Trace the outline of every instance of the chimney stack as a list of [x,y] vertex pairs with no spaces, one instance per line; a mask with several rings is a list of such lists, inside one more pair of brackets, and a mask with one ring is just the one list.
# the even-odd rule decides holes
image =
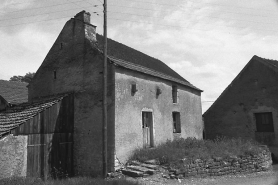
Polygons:
[[90,18],[91,14],[90,13],[85,11],[86,10],[84,10],[80,12],[75,15],[74,18],[78,20],[83,21],[85,23],[91,24],[90,23]]
[[97,43],[96,34],[96,26],[92,25],[90,22],[90,18],[91,14],[90,13],[85,11],[86,10],[84,10],[80,12],[75,15],[74,18],[76,20],[82,21],[84,24],[85,34],[85,38],[86,38],[92,42],[93,43]]

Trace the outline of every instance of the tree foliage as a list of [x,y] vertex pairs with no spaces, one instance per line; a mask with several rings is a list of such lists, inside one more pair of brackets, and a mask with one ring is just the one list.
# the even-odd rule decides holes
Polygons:
[[29,73],[27,73],[23,76],[17,75],[16,77],[16,75],[11,77],[9,81],[14,81],[23,82],[30,83],[35,74],[36,73],[27,72]]

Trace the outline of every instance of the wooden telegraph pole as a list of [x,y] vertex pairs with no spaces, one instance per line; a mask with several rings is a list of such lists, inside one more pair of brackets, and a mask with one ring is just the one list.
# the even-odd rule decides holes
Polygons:
[[103,50],[104,54],[103,73],[103,177],[106,178],[108,172],[107,171],[107,0],[104,0],[104,5],[103,3],[104,9],[103,11],[104,15],[104,23],[103,27],[104,43],[104,48]]

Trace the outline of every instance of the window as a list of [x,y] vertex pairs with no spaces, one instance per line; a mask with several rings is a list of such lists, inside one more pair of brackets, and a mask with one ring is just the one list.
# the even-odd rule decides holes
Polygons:
[[55,69],[53,72],[53,78],[56,79],[57,78],[57,74]]
[[173,85],[172,88],[172,97],[173,103],[177,103],[177,86]]
[[266,112],[262,113],[255,113],[256,124],[257,132],[274,132],[273,120],[272,113],[273,112]]
[[132,96],[135,95],[136,92],[138,91],[137,88],[136,84],[131,84],[131,94]]
[[178,112],[172,112],[173,122],[173,133],[181,133],[181,129],[180,118],[180,113]]

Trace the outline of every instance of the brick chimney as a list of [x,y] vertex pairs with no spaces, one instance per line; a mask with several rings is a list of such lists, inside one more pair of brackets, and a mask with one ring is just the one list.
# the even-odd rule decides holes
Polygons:
[[96,37],[96,26],[95,26],[90,23],[90,18],[91,14],[90,13],[85,11],[86,10],[84,10],[80,12],[75,15],[74,18],[75,20],[79,20],[83,22],[84,24],[85,22],[84,26],[85,32],[85,37],[92,42],[95,43],[97,42]]
[[74,16],[75,19],[80,20],[86,23],[90,24],[90,18],[91,14],[90,13],[85,11],[84,9],[83,11],[82,11],[78,13]]

